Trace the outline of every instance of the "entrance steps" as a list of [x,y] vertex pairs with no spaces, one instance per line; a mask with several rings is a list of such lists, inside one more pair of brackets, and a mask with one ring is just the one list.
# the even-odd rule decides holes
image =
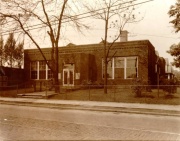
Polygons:
[[41,92],[35,92],[31,93],[17,94],[17,97],[26,98],[31,98],[40,99],[44,99],[52,96],[56,94],[54,91],[45,91]]

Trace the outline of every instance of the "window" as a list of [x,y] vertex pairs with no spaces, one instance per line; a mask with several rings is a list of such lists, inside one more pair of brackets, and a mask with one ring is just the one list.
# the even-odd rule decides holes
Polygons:
[[[108,60],[107,69],[107,78],[108,78],[112,79],[113,77],[113,61],[114,63],[113,59],[109,61]],[[103,66],[103,79],[104,77],[104,69],[105,65],[104,64],[104,60],[102,58]]]
[[44,61],[39,61],[39,79],[46,79],[46,62]]
[[115,78],[124,78],[124,71],[125,65],[124,58],[120,57],[116,57],[114,60],[115,60],[115,70],[114,68],[115,72]]
[[113,60],[110,60],[107,65],[107,78],[113,78],[113,73],[112,68],[113,70],[112,64],[113,66],[112,61]]
[[129,57],[127,58],[126,59],[126,78],[137,78],[137,57]]
[[[47,71],[48,77],[47,75],[48,79],[49,79],[53,78],[53,74],[51,69],[47,66]],[[51,62],[49,61],[48,61],[50,65],[51,67],[52,65],[52,60]]]
[[37,79],[37,63],[38,62],[35,61],[31,62],[31,79]]
[[[108,62],[107,71],[107,78],[112,78],[112,79],[116,78],[123,79],[128,79],[137,78],[138,74],[137,72],[138,66],[138,61],[137,57],[115,57],[111,59],[112,60]],[[104,77],[104,62],[103,64],[103,79]]]
[[52,71],[49,69],[45,61],[35,61],[31,62],[31,79],[49,79],[53,77]]

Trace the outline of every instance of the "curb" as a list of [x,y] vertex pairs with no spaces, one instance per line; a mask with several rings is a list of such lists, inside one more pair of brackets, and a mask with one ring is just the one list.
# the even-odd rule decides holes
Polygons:
[[171,116],[180,117],[180,111],[169,110],[151,109],[141,108],[137,108],[119,107],[101,106],[93,106],[87,105],[69,104],[59,104],[53,103],[55,104],[49,103],[42,103],[19,101],[10,101],[0,100],[0,104],[14,105],[23,106],[40,107],[54,109],[61,109],[78,110],[96,111],[101,112],[106,112],[121,113],[141,114],[149,115],[166,116]]

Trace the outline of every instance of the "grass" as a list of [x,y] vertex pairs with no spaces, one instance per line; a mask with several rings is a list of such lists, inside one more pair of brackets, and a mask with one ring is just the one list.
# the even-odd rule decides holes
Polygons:
[[[162,90],[159,90],[159,93],[157,89],[153,89],[152,92],[143,92],[141,97],[136,97],[134,93],[132,93],[131,89],[127,87],[125,88],[115,88],[117,89],[112,88],[108,88],[108,93],[106,94],[104,94],[104,90],[102,89],[79,89],[75,90],[61,89],[61,93],[59,94],[57,94],[49,98],[49,99],[56,100],[74,100],[93,101],[101,101],[114,102],[133,103],[138,103],[157,104],[176,105],[180,105],[180,88],[177,88],[177,92],[175,94],[169,95]],[[20,94],[29,92],[27,93],[33,92],[33,88],[19,89],[15,88],[11,90],[9,90],[7,89],[2,91],[1,89],[0,94],[0,96],[7,97],[16,97],[17,93],[19,93]]]
[[108,93],[106,94],[105,95],[103,89],[88,89],[71,91],[58,94],[51,97],[49,98],[58,100],[59,99],[64,100],[62,99],[69,100],[75,100],[94,101],[102,101],[115,102],[134,103],[138,103],[157,104],[178,105],[180,105],[180,88],[178,88],[176,93],[171,95],[169,95],[160,89],[158,93],[158,91],[157,89],[153,89],[152,92],[143,92],[141,97],[136,97],[134,93],[132,93],[131,89],[128,88],[124,89],[118,88],[120,89],[108,89]]
[[31,93],[35,91],[31,88],[13,88],[9,89],[11,88],[5,88],[7,89],[2,89],[4,90],[0,89],[0,96],[3,97],[17,97],[17,94],[27,93]]

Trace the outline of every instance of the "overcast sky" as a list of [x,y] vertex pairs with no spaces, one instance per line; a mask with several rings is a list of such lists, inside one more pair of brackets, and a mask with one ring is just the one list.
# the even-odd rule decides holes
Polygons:
[[[170,25],[169,21],[172,19],[170,19],[168,13],[170,6],[175,4],[176,0],[153,0],[155,1],[148,2],[138,6],[136,10],[136,14],[135,16],[140,18],[144,16],[144,19],[136,24],[126,25],[124,29],[128,31],[129,32],[129,36],[128,40],[130,41],[135,40],[149,40],[153,45],[158,52],[161,57],[168,58],[170,62],[174,59],[168,54],[166,52],[172,44],[180,42],[180,33],[175,33],[171,23]],[[61,38],[60,42],[60,46],[64,46],[71,42],[78,45],[83,44],[90,44],[97,43],[101,42],[101,41],[104,36],[104,26],[103,22],[98,21],[94,20],[90,20],[86,22],[92,26],[91,30],[85,31],[83,36],[73,30],[68,29],[67,31],[62,34],[69,38],[67,38],[63,40]],[[52,44],[49,43],[49,37],[45,37],[46,39],[42,35],[35,31],[34,36],[38,39],[42,37],[42,42],[41,47],[48,47]],[[29,43],[28,41],[25,48],[34,48],[36,47],[31,44],[27,44]],[[138,2],[143,2],[149,0],[138,0]]]
[[[175,33],[171,23],[170,25],[169,21],[172,19],[170,19],[168,14],[167,14],[169,9],[171,5],[175,4],[176,0],[154,0],[154,1],[143,4],[137,8],[138,12],[140,12],[140,16],[143,16],[144,18],[143,20],[135,24],[128,25],[124,28],[129,31],[129,36],[128,40],[141,40],[146,39],[150,41],[154,46],[157,51],[158,51],[160,56],[165,58],[169,58],[170,63],[173,60],[171,56],[167,53],[166,52],[172,44],[180,42],[180,33]],[[91,33],[89,30],[86,36],[74,35],[74,33],[66,33],[69,34],[69,40],[62,42],[62,45],[66,45],[69,41],[75,44],[83,44],[98,43],[101,41],[101,37],[103,37],[103,33],[104,33],[102,24],[97,24],[95,21],[91,23],[94,25],[94,29]]]
[[155,0],[152,2],[150,2],[144,5],[142,9],[146,9],[146,13],[143,21],[142,21],[136,25],[133,25],[133,28],[130,29],[130,33],[131,32],[137,33],[135,37],[130,37],[130,40],[143,39],[148,39],[154,46],[158,52],[159,52],[160,56],[169,58],[170,61],[172,61],[172,57],[168,54],[166,52],[172,44],[180,42],[180,33],[175,33],[171,23],[169,23],[170,19],[168,14],[167,13],[171,5],[175,4],[176,0]]
[[[145,3],[141,5],[139,5],[136,11],[136,16],[139,18],[144,17],[144,19],[143,20],[139,22],[134,24],[126,25],[124,29],[128,31],[129,32],[129,36],[128,40],[130,41],[135,40],[142,40],[146,39],[150,41],[154,46],[155,48],[159,53],[159,55],[165,58],[169,58],[169,62],[173,60],[171,56],[168,54],[166,52],[172,44],[180,42],[180,33],[175,33],[171,23],[170,25],[169,21],[172,19],[170,19],[168,13],[170,6],[175,4],[176,0],[153,0],[153,1]],[[104,27],[103,22],[98,21],[94,20],[88,20],[90,21],[86,22],[92,26],[91,30],[85,31],[84,30],[84,35],[79,34],[81,33],[74,32],[74,30],[68,30],[64,33],[62,34],[68,37],[63,40],[60,40],[60,45],[63,46],[67,45],[70,42],[78,45],[81,44],[86,44],[99,43],[104,36]],[[52,44],[48,43],[49,39],[48,37],[48,40],[44,40],[42,46],[47,47],[51,45]],[[138,2],[143,2],[148,0],[138,0]],[[41,36],[36,34],[38,38]]]

